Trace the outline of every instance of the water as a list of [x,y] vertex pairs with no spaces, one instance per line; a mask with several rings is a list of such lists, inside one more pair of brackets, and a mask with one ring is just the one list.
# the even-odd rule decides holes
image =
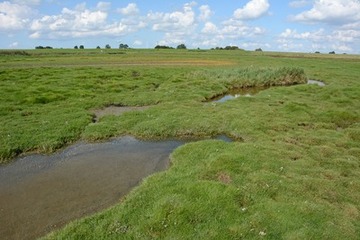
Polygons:
[[308,80],[307,84],[315,84],[322,87],[325,86],[325,83],[321,81],[315,80]]
[[153,173],[166,169],[169,163],[169,154],[176,148],[184,143],[180,141],[162,141],[154,142],[137,140],[131,137],[124,137],[110,142],[93,144],[78,144],[70,147],[59,153],[47,156],[43,155],[34,155],[23,157],[8,165],[0,166],[0,233],[1,239],[34,239],[62,226],[72,220],[77,219],[106,208],[116,203],[145,177]]
[[[269,88],[271,88],[268,86],[266,87],[258,87],[242,88],[234,89],[229,91],[225,94],[224,95],[220,95],[209,100],[212,102],[216,102],[221,103],[225,102],[229,100],[235,99],[241,97],[250,97],[255,95],[260,92]],[[325,83],[317,80],[309,80],[308,79],[307,84],[315,84],[322,87],[325,86]]]
[[227,101],[233,99],[240,97],[250,97],[254,95],[255,95],[261,91],[268,89],[270,87],[254,87],[250,88],[243,88],[233,89],[229,91],[224,95],[220,95],[211,99],[211,100],[209,101],[214,102],[222,103]]
[[[115,204],[144,178],[156,172],[167,169],[169,164],[169,155],[176,148],[185,143],[185,141],[141,141],[129,136],[102,143],[79,143],[69,147],[60,152],[49,155],[34,154],[19,158],[12,163],[0,167],[0,239],[35,239],[61,227],[72,220],[80,218],[111,206]],[[223,134],[215,138],[227,142],[233,141]]]

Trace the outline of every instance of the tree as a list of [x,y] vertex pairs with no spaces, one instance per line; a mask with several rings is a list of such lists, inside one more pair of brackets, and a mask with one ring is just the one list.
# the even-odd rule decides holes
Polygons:
[[84,49],[84,46],[82,45],[79,46],[80,49]]
[[264,51],[260,48],[258,48],[254,50],[257,51],[261,52]]
[[74,49],[78,49],[78,48],[77,44],[75,47],[74,45]]
[[126,44],[122,44],[122,43],[119,45],[119,49],[127,49],[130,47]]
[[111,49],[111,46],[108,44],[106,44],[105,48],[107,49]]
[[97,46],[96,49],[101,49],[100,46]]
[[187,49],[185,44],[181,44],[177,46],[177,49]]
[[328,53],[330,54],[335,54],[335,51],[331,51],[331,52]]
[[239,47],[237,46],[227,46],[226,45],[225,50],[239,50]]
[[155,49],[173,49],[173,47],[158,45],[157,46],[156,44]]

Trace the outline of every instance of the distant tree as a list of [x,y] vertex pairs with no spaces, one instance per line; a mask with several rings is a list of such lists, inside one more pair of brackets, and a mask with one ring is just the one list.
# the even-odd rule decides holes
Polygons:
[[119,49],[127,49],[130,47],[126,44],[121,43],[119,46]]
[[108,44],[106,44],[105,48],[107,49],[111,49],[111,46]]
[[79,46],[80,49],[84,49],[84,46],[82,45]]
[[74,49],[78,49],[78,48],[77,44],[75,47],[74,45]]
[[187,49],[186,45],[185,44],[181,44],[177,46],[177,49]]
[[264,51],[260,48],[258,48],[254,50],[257,51],[261,52]]
[[42,46],[36,46],[35,49],[44,49],[44,47]]
[[50,46],[46,46],[45,49],[52,49],[54,48]]
[[237,50],[240,48],[237,46],[227,46],[226,45],[225,50]]
[[331,52],[328,53],[330,54],[335,54],[335,51],[331,51]]
[[156,48],[154,49],[173,49],[173,47],[158,45],[154,47]]
[[101,49],[100,46],[97,46],[96,49]]
[[320,52],[318,51],[316,51],[315,54],[320,54]]

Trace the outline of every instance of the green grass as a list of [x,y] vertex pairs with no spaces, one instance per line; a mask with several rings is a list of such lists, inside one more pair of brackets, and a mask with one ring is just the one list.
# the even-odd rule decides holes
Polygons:
[[[285,53],[232,51],[114,50],[109,51],[85,50],[44,50],[28,51],[28,55],[0,55],[0,122],[0,154],[2,162],[7,162],[20,153],[32,151],[51,152],[80,139],[94,141],[128,134],[147,139],[184,138],[209,138],[223,133],[238,141],[230,143],[212,140],[189,143],[177,149],[171,156],[170,170],[149,177],[117,205],[103,212],[71,223],[60,231],[50,234],[47,239],[256,239],[357,239],[360,234],[360,110],[360,57],[351,55],[294,54]],[[96,123],[92,123],[92,110],[112,104],[134,106],[152,105],[149,109],[137,112],[127,112],[120,116],[104,116]],[[206,100],[235,88],[243,88],[251,86],[273,86],[252,97],[242,97],[223,103],[213,103]],[[306,78],[322,80],[327,86],[305,85]]]
[[[353,169],[353,164],[358,165],[355,158],[348,159],[339,153],[326,160],[335,162],[341,169],[329,169],[322,163],[324,159],[319,155],[315,157],[311,154],[313,149],[309,149],[306,155],[295,161],[288,155],[290,146],[267,142],[251,143],[226,143],[219,141],[204,141],[185,145],[176,150],[172,155],[172,167],[166,172],[158,174],[147,179],[120,204],[104,212],[71,224],[60,232],[50,235],[47,239],[158,239],[258,239],[263,233],[270,239],[337,239],[341,238],[354,239],[358,238],[359,228],[357,201],[359,197],[360,183],[356,180],[360,174]],[[352,171],[347,176],[343,176],[342,171]]]

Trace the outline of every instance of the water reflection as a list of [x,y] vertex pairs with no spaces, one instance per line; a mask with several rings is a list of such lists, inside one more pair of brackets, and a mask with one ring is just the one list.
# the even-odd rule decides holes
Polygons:
[[325,83],[321,81],[315,80],[308,80],[307,84],[315,84],[319,86],[323,86],[321,87],[325,86]]
[[229,90],[225,95],[220,95],[211,99],[211,102],[215,102],[222,103],[227,101],[233,99],[240,97],[250,97],[260,92],[261,91],[268,89],[270,87],[253,87],[251,88],[241,88]]
[[0,235],[2,239],[32,239],[42,236],[52,229],[57,228],[72,220],[108,207],[116,203],[145,177],[153,173],[167,168],[169,161],[169,153],[185,142],[179,141],[162,141],[154,142],[137,140],[131,137],[124,137],[110,142],[91,144],[77,144],[59,153],[47,156],[38,154],[21,158],[11,164],[0,167]]
[[[213,102],[221,103],[234,99],[241,97],[250,97],[255,95],[260,92],[269,88],[271,87],[269,86],[265,86],[267,87],[259,87],[239,88],[230,90],[224,94],[211,98],[210,101]],[[315,84],[322,87],[325,86],[325,83],[321,81],[315,80],[309,80],[308,79],[307,84]]]
[[[47,155],[35,154],[19,158],[11,164],[0,166],[0,233],[1,239],[34,239],[44,235],[52,230],[60,227],[72,220],[91,214],[115,204],[144,178],[156,172],[167,169],[169,162],[169,156],[171,151],[188,141],[141,141],[129,136],[102,143],[80,143],[69,147],[58,153]],[[219,135],[216,139],[228,142],[233,140],[225,135]]]

